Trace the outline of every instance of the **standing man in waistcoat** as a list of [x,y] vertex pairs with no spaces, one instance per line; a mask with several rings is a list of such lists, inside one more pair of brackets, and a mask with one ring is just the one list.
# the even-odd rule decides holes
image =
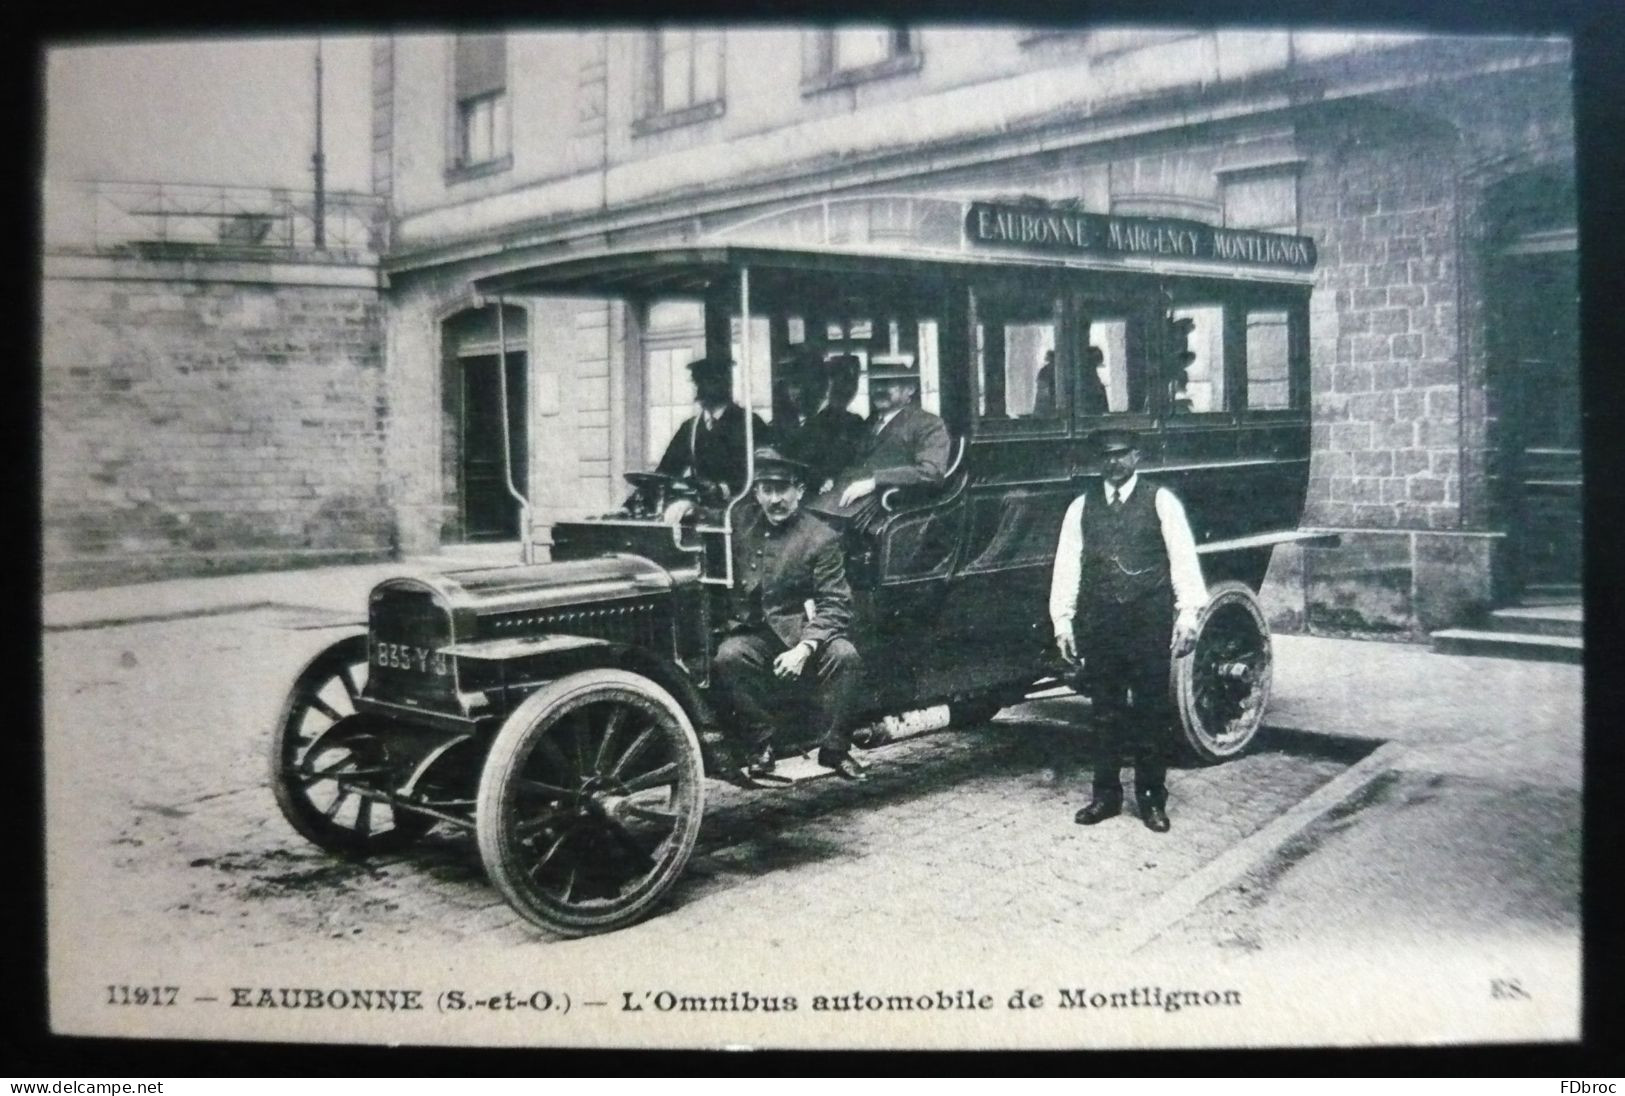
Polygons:
[[1074,816],[1077,823],[1092,826],[1121,812],[1123,796],[1120,771],[1125,763],[1133,764],[1135,789],[1142,822],[1155,833],[1168,831],[1166,765],[1174,715],[1170,697],[1170,654],[1185,655],[1194,644],[1198,614],[1208,599],[1185,509],[1171,490],[1141,481],[1136,471],[1139,457],[1136,438],[1130,431],[1110,429],[1094,436],[1102,462],[1102,487],[1088,489],[1071,504],[1063,520],[1052,581],[1050,613],[1060,653],[1071,665],[1080,662],[1102,741],[1093,777],[1092,800]]

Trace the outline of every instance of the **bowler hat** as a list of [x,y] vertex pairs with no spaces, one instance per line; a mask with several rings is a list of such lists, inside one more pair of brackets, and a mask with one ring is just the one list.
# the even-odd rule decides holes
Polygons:
[[1135,450],[1139,449],[1138,438],[1134,431],[1122,428],[1106,428],[1095,432],[1090,438],[1097,453],[1103,455],[1111,453]]
[[709,378],[726,379],[730,377],[734,362],[726,358],[707,356],[703,356],[686,363],[693,379]]
[[875,355],[870,359],[868,378],[869,382],[897,380],[919,381],[919,373],[915,359],[909,355]]
[[808,465],[783,455],[776,447],[766,446],[757,448],[754,452],[754,482],[772,481],[783,482],[804,483],[809,472]]

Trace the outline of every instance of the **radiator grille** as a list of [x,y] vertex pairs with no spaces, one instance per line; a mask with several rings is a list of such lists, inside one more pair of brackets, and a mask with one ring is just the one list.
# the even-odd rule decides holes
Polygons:
[[652,600],[581,606],[568,609],[527,610],[495,614],[480,620],[480,639],[492,639],[557,633],[583,636],[644,647],[656,646],[667,625],[660,605]]

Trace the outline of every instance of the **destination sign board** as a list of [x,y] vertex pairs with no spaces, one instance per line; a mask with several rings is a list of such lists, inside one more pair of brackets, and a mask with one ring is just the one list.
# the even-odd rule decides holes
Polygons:
[[965,224],[966,237],[972,245],[1013,247],[1030,250],[1200,260],[1295,269],[1312,269],[1317,259],[1314,240],[1303,236],[1219,227],[1185,219],[1121,216],[1059,210],[1036,206],[976,202],[971,205]]

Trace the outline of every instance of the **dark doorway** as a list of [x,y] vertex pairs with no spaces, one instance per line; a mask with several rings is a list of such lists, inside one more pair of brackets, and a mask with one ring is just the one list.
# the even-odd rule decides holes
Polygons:
[[[512,541],[520,536],[519,504],[508,491],[503,455],[502,402],[498,355],[459,358],[461,412],[458,435],[461,441],[460,472],[461,524],[466,542]],[[526,374],[527,355],[521,351],[506,354],[508,438],[512,453],[512,482],[523,492],[527,483]]]
[[1510,596],[1527,601],[1565,601],[1580,596],[1581,554],[1581,493],[1577,251],[1573,217],[1573,183],[1559,176],[1535,175],[1516,178],[1498,188],[1493,205],[1499,215],[1489,288],[1491,364],[1503,399],[1500,454],[1502,498],[1507,516]]

